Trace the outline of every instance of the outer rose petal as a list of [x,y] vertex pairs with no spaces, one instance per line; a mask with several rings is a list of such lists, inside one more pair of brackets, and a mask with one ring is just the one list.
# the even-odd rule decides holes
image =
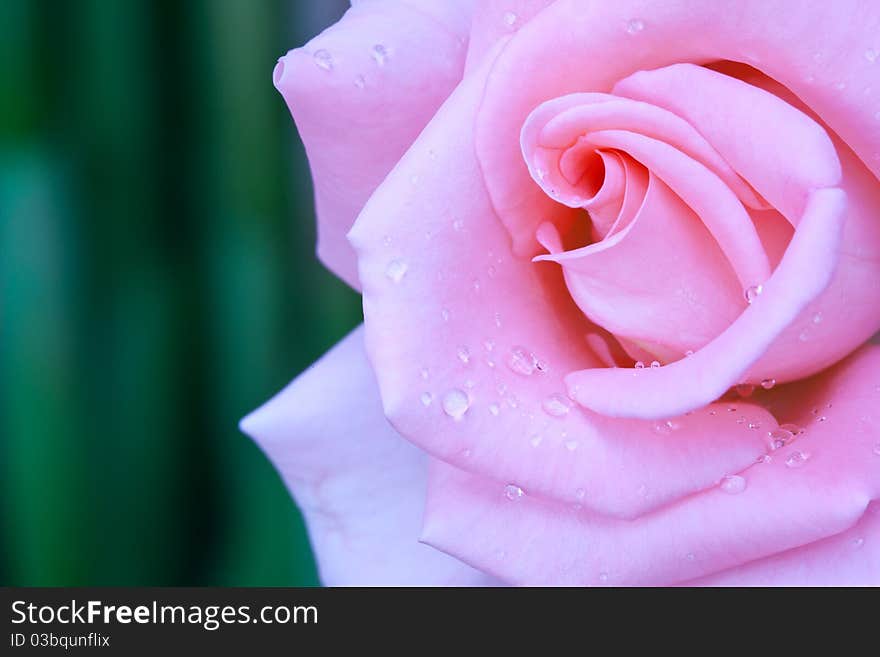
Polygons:
[[[486,571],[519,584],[600,585],[656,585],[686,581],[819,541],[848,530],[861,520],[872,501],[880,498],[880,459],[876,427],[880,421],[880,346],[869,344],[835,368],[810,380],[785,386],[766,395],[776,415],[804,427],[806,432],[793,443],[773,453],[770,463],[757,463],[741,473],[747,486],[734,495],[719,488],[705,491],[631,522],[614,520],[527,495],[510,498],[501,483],[475,477],[447,465],[436,465],[431,472],[423,540]],[[859,571],[876,578],[878,536],[863,525],[865,541]]]
[[322,261],[352,287],[358,288],[356,258],[344,237],[366,200],[399,159],[462,76],[472,2],[465,0],[410,0],[406,2],[360,1],[337,23],[299,49],[293,50],[279,60],[272,78],[291,110],[308,155],[314,183],[318,226],[318,254]]
[[497,42],[518,30],[542,10],[556,0],[481,0],[475,9],[467,59],[467,70],[469,71],[479,65],[484,57]]
[[318,560],[322,581],[328,585],[487,585],[491,580],[460,562],[416,541],[423,507],[427,457],[396,434],[384,418],[373,376],[363,350],[363,330],[358,328],[265,405],[241,421],[242,430],[254,438],[274,464],[303,511]]
[[861,520],[850,529],[835,536],[717,574],[686,583],[693,586],[880,586],[880,503],[875,502],[869,505]]

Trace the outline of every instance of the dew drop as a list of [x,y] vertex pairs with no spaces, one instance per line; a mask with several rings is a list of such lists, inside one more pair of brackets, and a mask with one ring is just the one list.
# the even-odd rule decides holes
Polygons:
[[859,537],[852,540],[852,544],[855,549],[859,549],[859,548],[863,547],[864,543],[865,543],[865,539],[861,537]]
[[536,434],[536,435],[531,436],[530,440],[529,441],[532,447],[537,447],[541,444],[542,440],[541,436]]
[[516,13],[509,11],[504,13],[503,17],[503,21],[505,25],[509,27],[513,27],[516,23],[518,19],[518,17]]
[[813,324],[819,324],[822,322],[823,318],[823,314],[822,312],[818,312],[813,315],[812,320]]
[[567,415],[571,408],[571,403],[568,399],[557,393],[555,393],[542,401],[542,408],[547,414],[553,417],[562,417]]
[[742,384],[738,384],[735,388],[737,393],[740,397],[747,398],[753,394],[755,386],[751,384],[744,383]]
[[514,372],[523,376],[529,376],[533,374],[536,368],[536,360],[533,354],[524,347],[520,346],[514,346],[511,350],[506,361],[509,368]]
[[333,68],[333,58],[329,51],[322,49],[316,50],[313,55],[313,60],[316,66],[321,69],[327,71],[331,71]]
[[880,51],[870,48],[864,51],[864,57],[868,62],[873,63],[877,61],[878,57],[880,57]]
[[779,429],[781,429],[791,433],[794,437],[800,434],[805,430],[798,425],[791,423],[784,423],[779,426]]
[[455,219],[452,223],[452,225],[453,229],[457,232],[461,232],[464,228],[464,221],[460,219]]
[[390,262],[386,268],[385,273],[387,278],[388,278],[395,283],[399,283],[405,275],[408,269],[408,265],[403,261],[395,259]]
[[634,35],[639,33],[644,30],[645,24],[641,19],[636,18],[628,20],[625,27],[627,34]]
[[358,75],[355,79],[354,81],[354,85],[359,89],[364,89],[366,85],[365,79],[362,75]]
[[489,266],[487,270],[487,274],[489,278],[494,278],[497,272],[496,268],[493,266]]
[[578,447],[579,445],[577,441],[573,440],[569,440],[564,443],[565,448],[569,451],[571,452],[575,451]]
[[600,582],[607,582],[608,578],[609,577],[607,573],[603,572],[601,572],[598,577]]
[[770,449],[774,451],[779,449],[790,443],[794,440],[794,434],[781,426],[768,432],[769,442]]
[[422,368],[420,371],[420,375],[423,380],[427,380],[429,377],[429,370],[426,368]]
[[752,304],[763,291],[763,285],[754,285],[749,287],[745,291],[745,298],[748,304]]
[[660,362],[655,360],[651,362],[650,367],[655,369],[661,367],[661,364],[659,363]]
[[761,381],[761,387],[766,390],[772,389],[776,384],[776,380],[773,378],[768,378]]
[[507,499],[513,501],[517,501],[521,499],[524,495],[524,491],[519,487],[514,484],[507,484],[504,488],[504,494]]
[[761,455],[756,459],[756,463],[762,463],[767,464],[771,462],[772,462],[772,458],[770,455],[764,454],[765,455]]
[[634,365],[635,369],[643,369],[645,368],[645,364],[641,361],[636,361]]
[[720,486],[721,490],[729,494],[738,494],[744,491],[746,487],[746,482],[745,478],[739,475],[726,475],[721,479]]
[[443,410],[449,416],[456,420],[460,420],[468,410],[470,403],[469,399],[466,393],[459,389],[453,389],[446,393],[442,401]]
[[586,494],[586,490],[583,488],[578,488],[575,492],[575,497],[579,500],[581,500],[585,499]]
[[498,416],[500,412],[500,406],[496,403],[491,403],[488,408],[490,413],[494,416]]
[[694,561],[696,557],[695,557],[694,553],[688,553],[686,556],[687,561],[693,562]]
[[488,339],[483,342],[483,345],[486,351],[489,352],[493,351],[495,346],[495,342],[492,339]]
[[459,346],[457,349],[457,356],[461,363],[466,365],[469,364],[471,356],[470,357],[470,352],[467,346]]
[[442,309],[441,310],[441,317],[444,322],[449,321],[450,317],[450,312],[448,309],[444,308]]
[[426,407],[430,406],[433,400],[433,395],[429,392],[425,392],[421,394],[420,399],[421,403]]
[[372,47],[371,51],[371,55],[375,62],[380,66],[384,66],[388,58],[388,50],[383,44],[377,44]]
[[799,468],[803,466],[810,457],[809,453],[805,453],[795,449],[785,460],[785,465],[790,468]]

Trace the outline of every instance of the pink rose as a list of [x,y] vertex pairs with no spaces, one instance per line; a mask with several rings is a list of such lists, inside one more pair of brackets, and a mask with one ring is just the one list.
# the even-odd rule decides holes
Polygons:
[[717,584],[880,584],[880,348],[869,340],[880,326],[880,5],[868,2],[557,0],[406,0],[362,0],[335,26],[280,60],[273,78],[293,113],[310,158],[318,206],[320,258],[363,294],[365,323],[305,374],[242,423],[280,470],[306,515],[325,583],[618,585]]

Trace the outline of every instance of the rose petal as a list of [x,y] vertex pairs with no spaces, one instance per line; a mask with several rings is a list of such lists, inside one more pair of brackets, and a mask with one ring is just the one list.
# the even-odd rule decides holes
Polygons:
[[654,585],[687,581],[840,534],[859,522],[870,502],[880,497],[880,471],[876,427],[880,419],[880,347],[870,344],[829,372],[802,383],[788,385],[769,397],[778,418],[804,426],[806,432],[790,445],[774,452],[770,463],[757,463],[739,473],[743,480],[697,494],[633,521],[614,520],[532,495],[508,496],[504,483],[475,476],[436,462],[431,470],[423,540],[479,568],[520,585]]
[[712,402],[739,381],[774,341],[827,285],[835,269],[846,206],[845,194],[839,189],[822,189],[813,192],[790,245],[778,268],[763,287],[764,291],[722,334],[691,357],[661,368],[636,371],[593,369],[570,373],[565,379],[571,396],[587,408],[603,414],[621,417],[657,418],[685,412]]
[[[760,435],[746,425],[773,422],[761,408],[742,406],[743,425],[710,409],[679,420],[682,426],[669,441],[662,422],[659,433],[653,422],[621,422],[573,408],[565,401],[563,375],[574,369],[599,366],[602,361],[591,352],[583,336],[596,331],[571,300],[558,269],[510,257],[508,233],[494,217],[474,156],[471,127],[484,85],[478,70],[463,82],[367,204],[349,235],[359,254],[368,350],[376,371],[386,413],[399,432],[434,455],[469,470],[560,499],[572,499],[580,488],[589,485],[597,492],[583,503],[621,517],[632,517],[711,484],[721,476],[754,460],[764,449]],[[436,401],[426,408],[419,399],[427,391]],[[424,156],[433,150],[436,161]]]
[[746,305],[740,286],[714,240],[695,214],[660,180],[652,175],[644,202],[635,219],[624,229],[606,240],[578,249],[560,252],[544,242],[552,253],[535,259],[556,262],[563,266],[568,288],[577,304],[589,318],[618,337],[661,344],[681,355],[687,351],[699,349],[723,331],[739,314]]
[[733,586],[796,586],[800,587],[831,586],[880,586],[880,503],[874,502],[869,505],[859,522],[850,529],[834,536],[729,570],[685,583],[688,586],[728,587]]
[[282,56],[273,75],[275,84],[284,97],[295,120],[308,155],[314,183],[318,228],[318,255],[325,264],[351,286],[358,288],[355,256],[344,237],[368,197],[388,173],[461,78],[463,70],[471,2],[436,2],[432,1],[386,2],[365,0],[349,10],[339,22],[305,45]]
[[467,58],[466,71],[469,72],[479,66],[485,57],[499,41],[505,39],[518,30],[542,10],[555,0],[481,0],[475,8]]
[[[532,19],[506,44],[489,77],[477,122],[477,149],[493,205],[514,239],[517,252],[532,255],[537,249],[532,231],[541,220],[552,220],[557,209],[532,180],[513,143],[529,113],[543,101],[575,92],[608,92],[617,81],[635,72],[682,62],[704,63],[724,59],[747,62],[785,84],[808,103],[845,140],[876,175],[880,172],[880,124],[873,117],[877,108],[863,100],[864,91],[876,83],[875,57],[858,54],[877,52],[876,31],[880,10],[876,4],[847,0],[842,3],[811,4],[810,11],[793,11],[784,3],[751,2],[709,3],[691,0],[647,4],[633,0],[606,2],[599,0],[559,0]],[[822,41],[817,43],[815,25],[822,25]]]
[[485,585],[491,580],[467,566],[416,541],[425,497],[426,456],[395,433],[383,416],[372,372],[365,358],[361,329],[357,329],[270,401],[243,420],[240,427],[258,443],[276,467],[304,513],[318,561],[322,581],[328,585]]
[[655,70],[638,72],[616,83],[613,93],[661,106],[683,117],[700,132],[738,173],[794,224],[799,220],[811,190],[840,185],[841,172],[836,150],[825,130],[805,114],[775,95],[735,78],[692,64],[679,64]]

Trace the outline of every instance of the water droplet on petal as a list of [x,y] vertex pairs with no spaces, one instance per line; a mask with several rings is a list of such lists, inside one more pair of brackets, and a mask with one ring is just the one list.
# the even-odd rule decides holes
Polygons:
[[431,405],[433,399],[433,395],[429,392],[424,392],[420,397],[421,402],[423,406],[427,407]]
[[634,365],[635,369],[643,369],[645,366],[645,364],[641,361],[636,361]]
[[810,457],[809,453],[805,453],[795,449],[785,460],[785,465],[790,468],[798,468],[804,465]]
[[420,375],[423,380],[427,380],[429,377],[429,370],[426,368],[422,368],[420,372]]
[[781,448],[790,443],[794,440],[794,434],[781,426],[768,432],[769,441],[770,445],[770,449],[774,451]]
[[509,27],[513,27],[517,21],[518,17],[516,13],[509,11],[504,13],[503,17],[503,21],[505,25]]
[[543,401],[542,406],[543,410],[549,415],[555,417],[562,417],[568,414],[571,408],[571,401],[559,394],[555,393]]
[[656,360],[655,360],[651,362],[650,367],[655,369],[661,367],[661,364]]
[[507,499],[512,501],[516,501],[520,499],[524,496],[524,491],[519,487],[514,484],[507,484],[504,488],[504,494]]
[[470,362],[470,352],[467,346],[459,346],[456,353],[458,358],[462,363],[466,365]]
[[813,315],[812,320],[813,324],[819,324],[822,322],[823,318],[823,314],[822,312],[818,312]]
[[365,89],[366,83],[365,79],[362,75],[358,75],[354,80],[354,84],[357,88],[361,89]]
[[313,60],[316,66],[326,71],[331,71],[333,68],[333,59],[331,53],[323,48],[318,50],[313,53]]
[[865,539],[861,537],[859,537],[852,540],[852,544],[854,548],[858,549],[862,547],[864,545]]
[[763,291],[763,286],[759,284],[748,287],[745,291],[745,298],[748,304],[752,304]]
[[500,408],[498,404],[497,403],[493,403],[489,405],[489,412],[494,416],[498,416],[500,412]]
[[464,228],[464,221],[460,219],[455,219],[452,224],[453,228],[456,232],[461,232]]
[[743,492],[746,487],[746,481],[744,477],[737,475],[727,475],[722,478],[720,484],[721,490],[729,494],[738,494]]
[[541,443],[543,438],[539,435],[533,435],[530,439],[530,444],[534,447],[538,447]]
[[868,62],[873,63],[877,61],[878,57],[880,57],[880,51],[872,48],[868,48],[864,53],[865,58]]
[[735,389],[737,393],[740,397],[747,398],[753,394],[755,386],[751,384],[744,383],[736,385]]
[[585,498],[586,494],[586,490],[582,488],[578,488],[575,492],[575,496],[578,500],[582,500]]
[[376,63],[380,66],[384,66],[387,60],[388,56],[388,50],[383,44],[377,44],[372,47],[371,51],[371,55]]
[[603,572],[601,572],[598,577],[600,582],[607,582],[608,578],[609,577],[607,573]]
[[443,409],[446,414],[456,420],[460,420],[469,409],[470,401],[466,393],[458,389],[453,389],[445,394],[442,403]]
[[695,556],[693,553],[689,553],[686,555],[686,559],[691,562],[695,560],[696,557]]
[[390,262],[387,267],[385,273],[388,278],[395,283],[399,283],[405,275],[408,269],[408,265],[403,261],[395,259]]
[[574,451],[578,448],[579,444],[577,441],[573,440],[569,440],[564,443],[565,448],[569,451],[573,452]]
[[509,368],[516,373],[525,376],[530,376],[536,370],[535,356],[524,347],[520,346],[514,346],[511,350],[506,362]]
[[643,21],[637,18],[634,18],[627,21],[625,30],[628,34],[633,35],[640,33],[644,29],[645,25]]
[[448,309],[444,308],[442,309],[441,310],[441,317],[445,323],[447,321],[450,319],[450,312]]
[[776,384],[776,380],[773,378],[767,378],[761,381],[761,387],[766,390],[772,389]]

